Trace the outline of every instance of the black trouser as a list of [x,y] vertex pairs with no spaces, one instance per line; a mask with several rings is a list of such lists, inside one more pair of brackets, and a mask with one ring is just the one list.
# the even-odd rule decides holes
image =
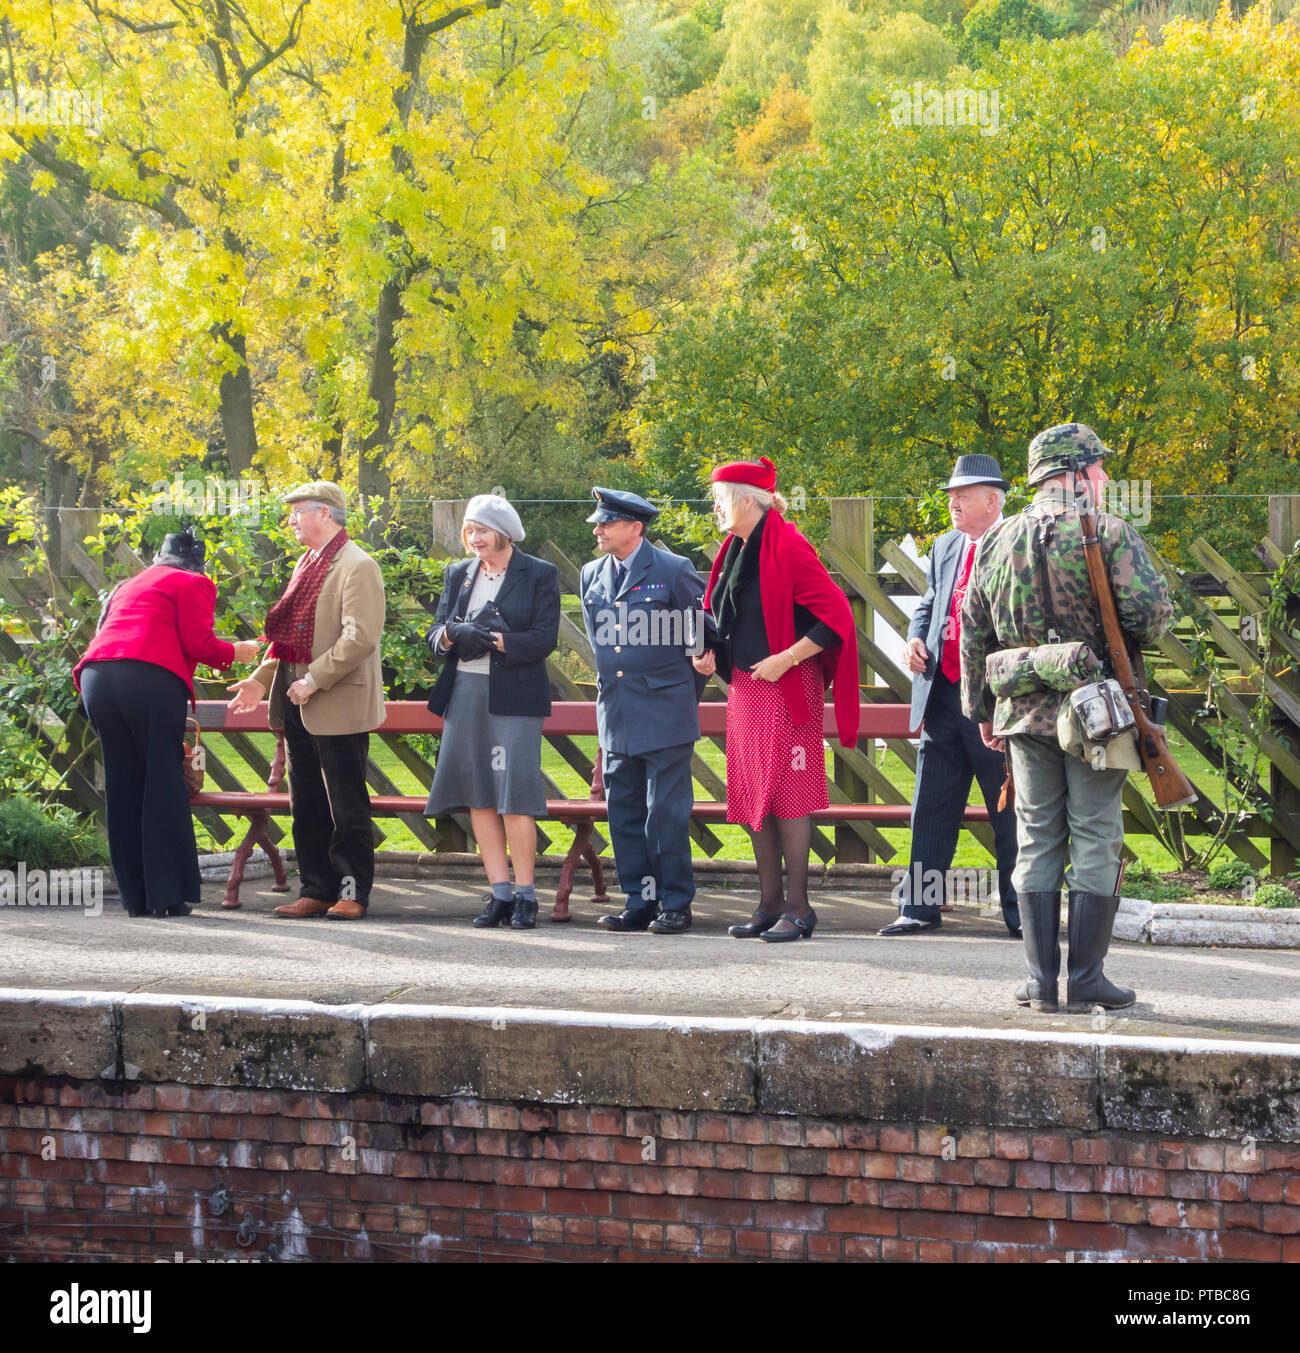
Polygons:
[[159,665],[143,661],[119,659],[89,663],[82,669],[81,686],[86,711],[102,746],[109,855],[125,909],[130,912],[162,915],[168,907],[199,903],[201,882],[188,793],[182,775],[182,751],[189,694],[183,679]]
[[1010,878],[1018,855],[1014,810],[996,810],[1005,771],[1004,756],[984,746],[978,726],[961,713],[959,686],[937,671],[926,708],[924,728],[919,743],[912,820],[911,861],[907,876],[901,881],[900,914],[925,921],[939,920],[941,903],[946,900],[946,884],[974,778],[978,780],[987,806],[994,835],[1002,911],[1008,922],[1017,924],[1016,895]]
[[366,781],[369,734],[313,735],[305,729],[298,706],[285,700],[284,726],[293,834],[300,884],[300,896],[331,903],[349,896],[364,907],[368,905],[374,874],[374,843],[369,796]]

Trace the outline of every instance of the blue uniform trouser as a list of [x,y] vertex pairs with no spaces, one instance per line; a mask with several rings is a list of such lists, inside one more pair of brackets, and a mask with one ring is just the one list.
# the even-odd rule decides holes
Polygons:
[[961,713],[958,687],[940,671],[935,674],[919,745],[913,809],[911,863],[899,889],[900,914],[924,921],[940,920],[940,902],[947,900],[947,882],[973,780],[977,779],[989,810],[994,837],[1002,911],[1009,924],[1018,923],[1017,895],[1011,879],[1017,858],[1016,816],[1010,808],[998,812],[997,802],[1005,774],[1004,756],[985,747],[977,725]]
[[604,779],[610,834],[620,883],[629,910],[675,910],[687,907],[695,894],[688,825],[693,803],[691,765],[693,742],[634,756],[604,751]]

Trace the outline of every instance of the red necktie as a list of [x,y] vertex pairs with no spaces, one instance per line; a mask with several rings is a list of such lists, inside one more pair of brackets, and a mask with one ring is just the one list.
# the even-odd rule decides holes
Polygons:
[[972,568],[976,544],[972,540],[966,553],[962,570],[954,590],[945,639],[943,645],[942,672],[952,683],[959,684],[961,675],[959,642],[961,611]]

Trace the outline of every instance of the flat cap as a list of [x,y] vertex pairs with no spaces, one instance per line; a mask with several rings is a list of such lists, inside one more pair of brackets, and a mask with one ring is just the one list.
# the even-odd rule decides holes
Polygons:
[[340,486],[330,481],[317,481],[302,484],[290,490],[283,495],[282,501],[286,503],[311,500],[341,510],[346,510],[346,501],[344,493]]

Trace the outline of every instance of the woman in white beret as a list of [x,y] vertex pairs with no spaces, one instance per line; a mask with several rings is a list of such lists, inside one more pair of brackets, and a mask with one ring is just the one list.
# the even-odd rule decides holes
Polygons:
[[538,907],[534,885],[537,817],[546,814],[546,791],[541,769],[542,726],[552,707],[545,660],[558,644],[560,592],[557,568],[514,547],[526,535],[517,511],[503,496],[485,494],[469,500],[460,534],[470,558],[448,568],[434,624],[426,639],[431,652],[445,662],[427,707],[445,720],[426,817],[468,809],[491,891],[476,927],[534,928]]

